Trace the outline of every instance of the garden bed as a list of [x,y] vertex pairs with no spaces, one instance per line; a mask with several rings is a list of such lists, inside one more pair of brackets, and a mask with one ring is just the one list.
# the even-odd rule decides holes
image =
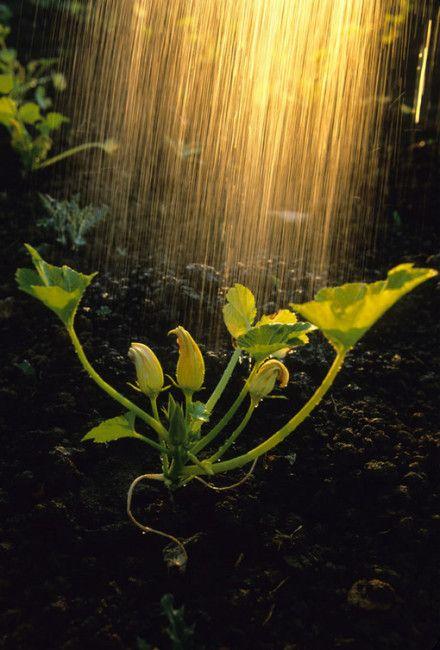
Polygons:
[[[141,533],[126,519],[125,500],[128,485],[140,473],[157,470],[156,458],[135,441],[121,441],[105,447],[80,442],[82,436],[103,418],[119,414],[81,370],[60,323],[32,299],[16,290],[13,275],[16,267],[28,264],[22,241],[42,242],[34,221],[40,210],[33,195],[3,194],[1,205],[2,268],[1,339],[6,352],[0,374],[1,426],[1,590],[0,646],[6,648],[121,648],[170,647],[160,600],[165,593],[174,594],[177,605],[185,605],[185,621],[195,624],[195,648],[375,649],[432,649],[438,637],[439,574],[437,553],[440,530],[438,468],[440,439],[438,434],[439,292],[435,280],[419,288],[388,313],[351,354],[330,395],[292,437],[258,463],[251,479],[236,490],[219,494],[194,483],[171,496],[162,486],[150,485],[138,489],[135,507],[139,519],[188,540],[189,561],[185,572],[165,566],[163,539]],[[130,341],[139,340],[153,346],[168,372],[173,372],[177,356],[173,341],[164,337],[166,318],[162,315],[145,322],[138,308],[145,278],[137,272],[125,281],[115,283],[109,275],[97,278],[79,313],[78,328],[86,349],[102,374],[125,392],[134,372],[126,356]],[[290,356],[289,401],[264,402],[237,448],[245,450],[277,428],[307,398],[323,376],[333,353],[318,340]],[[405,260],[438,267],[438,240],[428,226],[423,241],[408,224],[399,235],[390,233],[386,245],[392,252],[368,273],[373,278],[383,276],[386,267]],[[208,389],[218,379],[227,358],[227,353],[206,351]],[[223,402],[229,404],[244,375],[240,369]],[[47,249],[58,264],[66,255],[52,243]],[[86,263],[79,258],[70,261],[85,271]],[[232,480],[230,476],[216,479],[219,485]]]

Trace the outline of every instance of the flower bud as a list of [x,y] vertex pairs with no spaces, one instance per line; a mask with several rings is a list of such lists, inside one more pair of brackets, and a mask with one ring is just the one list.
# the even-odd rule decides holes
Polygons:
[[140,390],[150,398],[155,398],[159,394],[163,387],[164,383],[164,377],[161,365],[155,353],[146,345],[139,343],[132,343],[128,353],[129,358],[133,361],[135,365],[138,385]]
[[276,359],[269,359],[254,370],[251,374],[248,380],[248,387],[250,396],[253,402],[257,403],[262,399],[270,394],[273,390],[277,380],[281,388],[285,388],[289,380],[289,372],[285,365]]
[[176,373],[177,382],[180,388],[185,392],[191,393],[200,390],[203,384],[205,371],[205,366],[202,354],[197,344],[189,333],[180,325],[168,333],[177,335],[177,340],[179,347],[179,356]]

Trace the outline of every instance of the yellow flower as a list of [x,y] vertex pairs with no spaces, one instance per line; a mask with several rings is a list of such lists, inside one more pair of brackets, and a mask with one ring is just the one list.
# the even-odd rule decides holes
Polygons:
[[129,358],[133,361],[135,365],[138,385],[141,391],[149,397],[154,398],[159,394],[163,387],[164,383],[164,377],[161,365],[155,353],[146,345],[139,343],[132,343],[128,353]]
[[203,384],[205,372],[205,366],[202,354],[197,344],[189,333],[180,325],[168,333],[177,335],[177,340],[179,347],[179,356],[176,374],[177,382],[180,388],[185,392],[191,393],[200,390]]
[[285,388],[289,380],[289,372],[285,365],[276,359],[269,359],[263,363],[252,372],[248,380],[248,387],[250,396],[253,402],[257,403],[262,399],[270,394],[273,390],[277,381],[278,381],[281,388]]

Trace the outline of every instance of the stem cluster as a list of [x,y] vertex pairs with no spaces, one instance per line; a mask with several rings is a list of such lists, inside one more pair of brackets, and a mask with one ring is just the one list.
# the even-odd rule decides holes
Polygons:
[[[232,446],[249,422],[257,405],[256,401],[251,398],[248,406],[240,421],[217,449],[208,456],[201,457],[200,453],[207,447],[213,444],[224,431],[249,394],[248,382],[246,383],[236,399],[218,422],[204,435],[200,436],[201,421],[192,417],[193,401],[191,392],[185,392],[185,401],[183,406],[177,405],[171,397],[168,408],[162,418],[158,411],[157,397],[150,397],[151,414],[145,411],[106,382],[97,372],[89,361],[72,325],[68,327],[68,332],[81,364],[92,379],[111,397],[144,423],[157,434],[157,441],[145,435],[136,434],[137,438],[160,452],[163,473],[155,476],[172,487],[178,487],[197,477],[205,475],[213,475],[233,470],[253,462],[279,444],[301,424],[321,401],[331,386],[343,364],[346,353],[343,349],[337,349],[335,358],[325,378],[307,403],[281,428],[261,443],[245,453],[226,460],[221,459]],[[222,395],[231,377],[240,357],[240,350],[236,349],[216,387],[204,406],[207,413],[211,414]]]

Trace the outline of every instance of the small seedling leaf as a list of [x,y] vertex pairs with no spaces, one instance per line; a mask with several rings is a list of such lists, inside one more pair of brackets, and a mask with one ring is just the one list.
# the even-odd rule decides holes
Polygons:
[[74,317],[82,296],[96,274],[84,275],[66,266],[58,267],[46,263],[37,251],[29,245],[25,245],[32,258],[36,271],[29,269],[17,269],[16,280],[20,289],[38,299],[50,309],[55,312],[65,325],[69,326],[73,324]]
[[103,422],[88,432],[82,439],[83,441],[90,440],[99,444],[106,443],[125,438],[137,438],[139,434],[135,433],[134,426],[135,416],[129,412],[124,415],[109,419]]
[[399,299],[425,281],[437,275],[437,271],[427,268],[415,268],[413,264],[407,263],[395,267],[389,271],[386,280],[370,283],[352,283],[333,288],[329,288],[319,291],[314,300],[303,304],[294,304],[290,306],[318,327],[335,347],[339,349],[349,350],[387,310],[393,306]]
[[226,326],[232,337],[236,339],[249,330],[253,325],[256,315],[256,308],[255,297],[249,289],[240,284],[236,284],[227,291],[226,298],[227,302],[223,308],[224,321]]

